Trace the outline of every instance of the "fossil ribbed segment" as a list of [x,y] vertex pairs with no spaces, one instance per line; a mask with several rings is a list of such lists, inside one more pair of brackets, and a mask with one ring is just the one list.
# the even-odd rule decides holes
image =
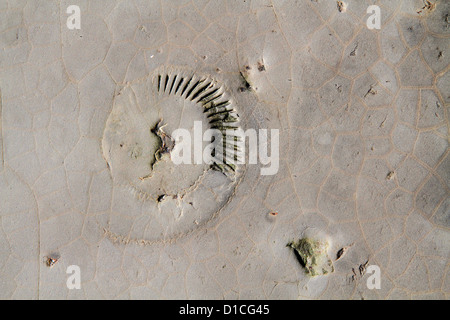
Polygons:
[[240,141],[238,136],[232,133],[234,130],[239,129],[239,116],[233,107],[231,97],[218,82],[207,76],[201,76],[185,72],[160,70],[157,75],[156,86],[158,92],[161,96],[174,95],[195,103],[200,105],[203,111],[206,115],[209,129],[218,129],[222,134],[223,152],[212,154],[214,161],[211,168],[227,174],[236,172],[236,165],[233,163],[237,160],[235,155],[239,149],[237,141]]

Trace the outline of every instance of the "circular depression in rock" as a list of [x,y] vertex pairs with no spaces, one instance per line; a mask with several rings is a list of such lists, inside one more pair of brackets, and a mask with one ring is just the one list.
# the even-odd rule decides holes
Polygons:
[[[210,220],[228,201],[234,190],[238,173],[235,166],[222,154],[211,153],[214,160],[211,165],[202,161],[197,163],[194,154],[198,149],[205,153],[212,141],[203,141],[201,135],[208,129],[216,129],[224,135],[227,129],[238,128],[239,119],[233,105],[233,99],[220,83],[208,76],[173,68],[156,71],[145,78],[134,81],[121,88],[115,96],[112,110],[107,120],[102,141],[102,151],[110,171],[114,187],[122,197],[129,197],[124,202],[132,202],[130,206],[131,215],[141,220],[141,224],[147,224],[146,228],[133,227],[126,235],[119,232],[119,227],[109,223],[109,233],[130,240],[153,241],[174,239],[194,229]],[[191,139],[191,164],[175,164],[172,158],[180,142],[173,134],[178,128],[188,132]],[[120,214],[116,214],[113,221],[120,221]]]

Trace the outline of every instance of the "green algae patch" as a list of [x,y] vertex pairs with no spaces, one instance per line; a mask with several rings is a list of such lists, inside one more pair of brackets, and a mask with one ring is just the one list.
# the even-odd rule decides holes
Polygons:
[[296,242],[292,242],[286,245],[294,249],[297,257],[302,266],[305,268],[307,273],[311,276],[316,276],[325,275],[334,272],[334,267],[332,262],[327,253],[328,249],[328,242],[323,240],[317,240],[309,238],[303,238]]

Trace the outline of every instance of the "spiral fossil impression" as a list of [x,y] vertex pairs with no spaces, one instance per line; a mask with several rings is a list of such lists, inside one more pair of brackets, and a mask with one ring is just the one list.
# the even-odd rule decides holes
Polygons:
[[[174,68],[163,68],[146,77],[129,83],[118,91],[115,97],[113,107],[106,123],[102,143],[103,156],[107,162],[115,186],[132,192],[130,197],[146,202],[146,213],[149,217],[154,214],[156,219],[165,219],[157,229],[165,231],[164,237],[184,233],[212,218],[226,203],[231,196],[236,185],[236,177],[239,173],[235,164],[231,163],[227,149],[238,150],[238,136],[229,136],[230,130],[238,129],[239,117],[233,107],[233,100],[229,93],[215,80],[210,77]],[[185,129],[195,139],[194,123],[202,123],[202,130],[216,129],[224,139],[219,140],[223,145],[222,152],[212,151],[212,163],[186,163],[175,164],[171,158],[178,143],[172,133],[177,129]],[[215,141],[205,141],[201,140],[201,150]],[[155,210],[151,210],[152,204],[157,204],[165,202]],[[151,238],[159,238],[154,233]]]

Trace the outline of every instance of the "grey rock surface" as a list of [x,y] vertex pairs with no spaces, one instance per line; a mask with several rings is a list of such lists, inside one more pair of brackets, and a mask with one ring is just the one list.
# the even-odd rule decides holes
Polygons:
[[[340,6],[333,0],[173,0],[169,1],[149,0],[0,0],[0,299],[448,299],[450,295],[449,116],[450,2],[443,0],[424,1],[418,0],[347,0]],[[186,96],[160,101],[156,110],[150,88],[162,68],[181,70],[180,74],[208,75],[232,102],[243,129],[279,129],[279,169],[275,175],[260,175],[261,164],[240,166],[231,178],[203,167],[172,170],[160,165],[160,181],[143,187],[133,159],[144,157],[144,168],[156,151],[155,147],[136,145],[150,139],[159,142],[149,131],[160,118],[168,122],[167,133],[204,115],[188,110],[199,107]],[[312,228],[326,237],[334,272],[312,278],[306,273],[288,244],[299,240]],[[378,5],[381,16],[380,29],[368,29],[368,6]],[[78,266],[81,274],[81,289],[68,289],[69,266]],[[134,139],[125,141],[126,151],[115,151],[117,141],[104,133],[106,128],[121,138],[133,131]],[[80,8],[80,29],[69,29],[68,22],[71,4]],[[371,265],[380,269],[381,288],[369,289]],[[119,132],[116,119],[126,123],[126,135]]]

